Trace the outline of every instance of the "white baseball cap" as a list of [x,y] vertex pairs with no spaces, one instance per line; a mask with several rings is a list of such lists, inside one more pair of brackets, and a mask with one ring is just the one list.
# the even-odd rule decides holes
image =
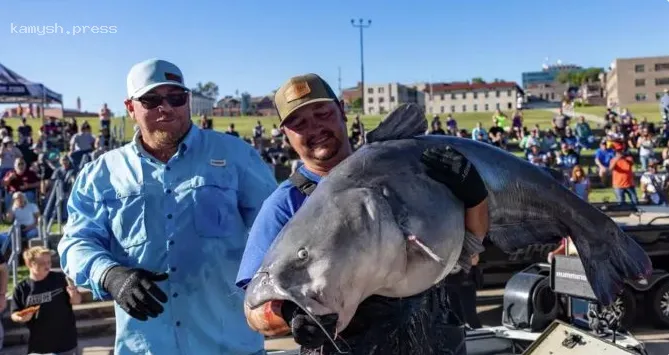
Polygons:
[[128,98],[135,99],[140,97],[156,87],[164,85],[172,85],[180,87],[186,90],[189,90],[184,84],[184,79],[181,70],[174,64],[164,60],[152,58],[136,64],[131,68],[127,78],[127,92]]

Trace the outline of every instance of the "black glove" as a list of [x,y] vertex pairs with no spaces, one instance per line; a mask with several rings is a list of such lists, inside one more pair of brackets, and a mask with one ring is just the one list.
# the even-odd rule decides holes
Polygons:
[[479,174],[476,169],[466,157],[449,146],[444,147],[436,147],[425,150],[422,154],[421,161],[426,167],[426,172],[431,178],[444,184],[449,187],[453,194],[463,202],[466,208],[471,208],[481,203],[487,197],[488,192]]
[[[328,339],[326,335],[316,322],[294,303],[286,300],[281,307],[282,318],[290,325],[293,337],[295,342],[306,348],[317,348],[324,344]],[[337,316],[325,316],[320,318],[321,324],[329,333],[334,340],[334,333],[336,329]]]
[[143,321],[147,320],[149,317],[156,318],[164,309],[158,301],[163,303],[167,302],[167,295],[154,283],[167,280],[168,276],[166,273],[154,273],[146,270],[134,268],[132,269],[121,266],[115,266],[107,271],[102,281],[102,287],[111,294],[113,298],[125,312],[134,318]]

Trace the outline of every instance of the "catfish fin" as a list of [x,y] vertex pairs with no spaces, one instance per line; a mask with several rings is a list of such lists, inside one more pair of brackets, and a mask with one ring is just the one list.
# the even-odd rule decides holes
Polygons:
[[487,238],[495,245],[508,254],[514,253],[518,250],[533,244],[542,244],[557,243],[564,237],[569,235],[569,229],[560,223],[550,219],[539,219],[535,220],[526,220],[521,223],[515,223],[500,225],[493,222],[490,227]]
[[379,124],[376,128],[366,133],[365,140],[366,143],[414,138],[415,136],[424,135],[428,128],[427,121],[422,110],[418,105],[411,103],[405,103],[398,106],[387,115]]
[[438,263],[446,267],[446,262],[439,256],[428,246],[421,241],[417,236],[413,235],[407,235],[407,241],[408,245],[413,248],[418,250],[426,256]]

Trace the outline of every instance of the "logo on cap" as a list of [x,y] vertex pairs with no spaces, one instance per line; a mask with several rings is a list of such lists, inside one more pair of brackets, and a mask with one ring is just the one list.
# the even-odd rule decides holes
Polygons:
[[310,93],[311,93],[311,89],[306,81],[299,82],[294,82],[290,87],[285,90],[284,96],[287,102],[289,102],[300,99]]
[[165,78],[166,80],[175,81],[181,83],[183,83],[181,76],[172,73],[166,72],[165,73]]

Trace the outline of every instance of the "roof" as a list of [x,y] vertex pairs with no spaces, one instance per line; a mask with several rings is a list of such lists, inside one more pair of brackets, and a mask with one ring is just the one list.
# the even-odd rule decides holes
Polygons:
[[191,91],[192,96],[194,97],[201,98],[213,101],[217,101],[215,100],[217,99],[209,97],[204,95],[197,92],[193,92]]
[[454,82],[455,83],[438,83],[428,84],[424,90],[426,92],[437,92],[460,91],[487,90],[505,89],[520,88],[518,84],[514,82],[505,82],[483,83]]

